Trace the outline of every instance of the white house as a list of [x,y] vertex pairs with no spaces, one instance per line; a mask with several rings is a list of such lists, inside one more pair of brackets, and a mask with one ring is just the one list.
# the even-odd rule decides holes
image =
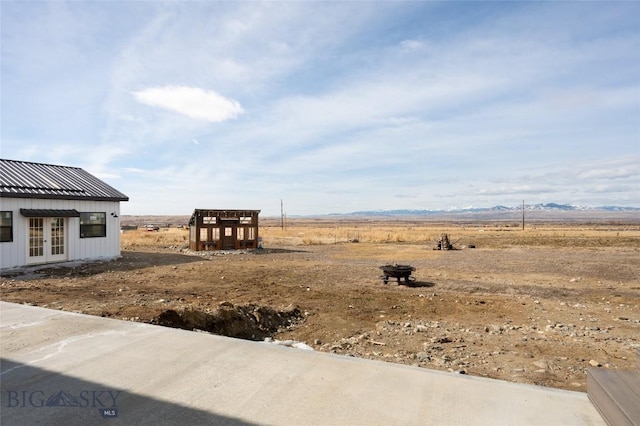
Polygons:
[[46,164],[0,159],[0,265],[2,269],[38,264],[89,259],[112,259],[120,256],[120,201],[128,201],[128,197],[104,182],[80,168]]

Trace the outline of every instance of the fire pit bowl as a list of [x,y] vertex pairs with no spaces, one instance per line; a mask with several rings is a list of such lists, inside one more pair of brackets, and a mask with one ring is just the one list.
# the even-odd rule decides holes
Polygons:
[[409,265],[404,265],[395,264],[391,265],[386,265],[378,267],[384,272],[382,277],[384,284],[388,283],[390,277],[397,279],[397,283],[401,285],[401,279],[405,278],[404,279],[405,284],[408,284],[410,282],[415,281],[415,278],[410,276],[413,271],[415,271],[415,268]]

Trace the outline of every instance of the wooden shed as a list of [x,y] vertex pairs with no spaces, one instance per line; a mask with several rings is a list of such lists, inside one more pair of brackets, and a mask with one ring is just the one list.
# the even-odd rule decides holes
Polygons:
[[191,217],[189,223],[190,236],[189,241],[189,249],[194,251],[211,250],[232,250],[237,249],[258,248],[258,216],[261,210],[229,210],[195,209]]

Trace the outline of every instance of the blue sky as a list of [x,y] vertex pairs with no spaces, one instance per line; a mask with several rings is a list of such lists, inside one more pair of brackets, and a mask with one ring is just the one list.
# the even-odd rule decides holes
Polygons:
[[584,205],[640,206],[640,2],[31,2],[1,1],[1,158],[80,166],[131,197],[122,205],[122,214],[190,214],[194,208],[260,208],[264,215],[279,215],[281,198],[289,216],[385,209],[439,209],[550,202]]

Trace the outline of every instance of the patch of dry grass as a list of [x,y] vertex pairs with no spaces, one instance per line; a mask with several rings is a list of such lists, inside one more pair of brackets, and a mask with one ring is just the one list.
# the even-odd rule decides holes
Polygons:
[[[550,225],[529,227],[524,230],[515,226],[491,225],[465,226],[448,224],[382,223],[358,225],[351,223],[343,225],[338,222],[330,223],[306,223],[302,220],[300,224],[290,223],[285,230],[277,226],[261,226],[259,233],[263,239],[265,247],[338,244],[356,241],[367,248],[353,244],[351,250],[380,252],[386,250],[383,244],[392,244],[396,252],[403,245],[423,245],[430,250],[437,242],[443,233],[448,234],[453,245],[458,248],[472,244],[480,248],[502,248],[518,246],[543,246],[566,247],[628,247],[640,249],[640,227],[636,225],[586,224]],[[142,229],[123,232],[121,240],[123,249],[148,246],[187,246],[190,232],[186,229],[170,228],[163,228],[159,231],[151,232]]]
[[458,226],[429,224],[422,226],[396,224],[398,225],[378,225],[358,227],[354,226],[292,226],[286,229],[271,227],[261,229],[261,233],[266,243],[271,242],[295,245],[307,245],[343,243],[356,240],[362,243],[394,243],[435,245],[443,233],[448,234],[454,246],[465,246],[471,244],[481,247],[501,248],[512,246],[601,247],[640,247],[640,227],[619,226],[611,225],[604,226],[584,225],[549,226],[522,229],[517,227],[499,226]]
[[145,247],[152,246],[156,247],[188,245],[189,233],[189,229],[169,228],[163,228],[158,231],[149,231],[142,229],[124,231],[121,235],[121,245],[122,249],[131,249],[137,247]]
[[401,264],[416,260],[422,260],[439,256],[442,252],[433,250],[430,245],[400,244],[372,243],[366,243],[362,244],[345,244],[340,246],[340,249],[332,253],[332,257],[338,259],[372,259],[377,260],[384,259],[386,263],[392,264],[396,263]]

